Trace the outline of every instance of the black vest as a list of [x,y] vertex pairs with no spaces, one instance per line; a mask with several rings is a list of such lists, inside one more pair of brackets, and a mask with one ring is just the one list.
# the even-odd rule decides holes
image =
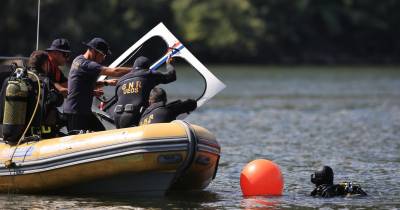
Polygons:
[[156,72],[152,72],[146,69],[136,70],[125,75],[120,78],[116,86],[116,92],[117,100],[116,105],[114,111],[114,117],[117,128],[122,128],[134,126],[138,126],[141,115],[141,113],[148,105],[148,101],[150,93],[153,88],[159,84],[165,84],[176,80],[176,76],[173,67],[171,66],[172,69],[168,70],[166,73]]
[[148,107],[143,113],[139,124],[142,125],[156,123],[163,123],[170,122],[176,119],[180,114],[185,113],[192,111],[196,108],[197,104],[198,103],[194,100],[186,100],[184,101],[179,100],[166,104],[164,103],[166,102],[161,102],[155,103]]

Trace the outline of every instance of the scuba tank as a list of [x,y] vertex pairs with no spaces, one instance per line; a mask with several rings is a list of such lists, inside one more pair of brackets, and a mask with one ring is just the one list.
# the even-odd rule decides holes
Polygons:
[[55,90],[48,77],[37,73],[35,70],[29,71],[25,68],[17,68],[8,81],[4,88],[5,90],[2,96],[4,99],[4,106],[3,113],[0,113],[3,118],[2,121],[2,132],[4,140],[12,144],[18,142],[22,135],[38,138],[40,139],[41,137],[48,138],[53,136],[55,132],[53,128],[57,125],[57,118],[58,116],[55,107],[62,105],[63,101],[63,96]]
[[29,88],[30,84],[28,83],[27,70],[21,68],[17,68],[15,72],[8,81],[5,92],[4,112],[3,117],[3,136],[5,141],[14,142],[18,141],[22,134],[25,128],[26,124],[26,119],[28,106]]

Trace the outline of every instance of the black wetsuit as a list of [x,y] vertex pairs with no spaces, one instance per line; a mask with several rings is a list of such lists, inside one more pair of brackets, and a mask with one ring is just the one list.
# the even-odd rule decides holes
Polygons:
[[332,197],[338,196],[357,195],[363,195],[363,196],[367,195],[362,189],[359,185],[354,184],[351,182],[341,182],[343,183],[333,185],[323,184],[318,186],[311,192],[311,196],[327,198]]
[[114,117],[117,128],[124,128],[138,125],[141,116],[141,112],[148,106],[148,100],[150,92],[153,88],[159,84],[166,84],[172,82],[176,80],[176,73],[174,68],[171,64],[167,64],[167,72],[164,73],[160,72],[155,72],[144,69],[134,70],[120,78],[117,84],[116,89],[116,93],[117,101],[114,112]]
[[[30,129],[29,128],[25,136],[39,135],[43,139],[51,138],[56,137],[59,133],[59,127],[58,123],[59,121],[59,117],[58,112],[56,107],[61,105],[63,101],[63,96],[57,92],[51,80],[46,76],[35,72],[39,77],[41,84],[41,97],[39,100],[39,106],[35,115],[32,122]],[[36,97],[38,94],[38,89],[37,82],[32,77],[29,83],[30,87],[27,102],[28,106],[26,111],[26,124],[29,121],[33,113],[35,105],[37,100]],[[0,122],[3,123],[4,107],[4,103],[6,93],[6,89],[8,84],[8,78],[3,81],[2,90],[0,94],[1,101],[0,112]],[[9,135],[8,133],[16,132],[18,136],[19,133],[16,131],[8,131],[4,130],[4,135]],[[1,136],[3,136],[3,128],[1,128]],[[17,143],[15,142],[11,142],[17,139],[13,139],[10,143]]]
[[183,113],[185,113],[193,111],[197,106],[197,102],[194,100],[189,99],[184,101],[180,101],[180,100],[172,102],[168,104],[165,104],[165,102],[161,102],[155,103],[149,106],[143,113],[139,124],[142,125],[146,124],[170,122],[176,119],[177,116]]
[[[52,80],[47,76],[39,75],[42,87],[42,93],[40,101],[40,106],[36,115],[33,122],[31,130],[32,134],[40,134],[41,138],[45,139],[57,137],[59,135],[59,131],[61,127],[60,120],[60,115],[57,109],[57,107],[61,106],[64,100],[63,95],[57,91]],[[35,95],[37,95],[38,88],[35,82],[34,85]]]

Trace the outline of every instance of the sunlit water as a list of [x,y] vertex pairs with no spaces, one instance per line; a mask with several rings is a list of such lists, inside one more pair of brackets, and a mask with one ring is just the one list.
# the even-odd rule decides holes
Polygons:
[[[293,208],[330,208],[391,209],[400,208],[400,70],[396,68],[329,68],[323,67],[303,68],[243,67],[213,67],[209,68],[228,86],[222,93],[187,118],[188,121],[205,127],[216,135],[222,147],[222,154],[216,179],[205,191],[171,195],[161,198],[128,198],[88,197],[84,198],[50,196],[0,195],[0,209],[44,209],[49,208],[72,209],[89,209],[180,208],[237,209],[268,208],[272,209]],[[285,181],[283,197],[242,197],[239,181],[241,169],[250,161],[259,158],[270,159],[280,165]],[[310,181],[310,173],[321,165],[329,165],[335,170],[335,182],[344,181],[357,181],[368,194],[368,197],[354,197],[323,199],[310,197],[309,193],[314,188]],[[179,78],[181,83],[168,91],[177,93],[177,97],[186,97],[197,93],[199,89],[192,85],[196,78],[184,75]]]

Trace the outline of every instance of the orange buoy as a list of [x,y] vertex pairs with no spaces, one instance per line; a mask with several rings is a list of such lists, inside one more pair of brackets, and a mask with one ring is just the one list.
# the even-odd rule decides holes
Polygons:
[[284,183],[283,182],[283,178],[279,166],[273,162],[269,160],[261,159],[257,159],[247,164],[242,171],[240,177],[240,184],[242,192],[244,196],[267,195],[282,195],[283,187]]

